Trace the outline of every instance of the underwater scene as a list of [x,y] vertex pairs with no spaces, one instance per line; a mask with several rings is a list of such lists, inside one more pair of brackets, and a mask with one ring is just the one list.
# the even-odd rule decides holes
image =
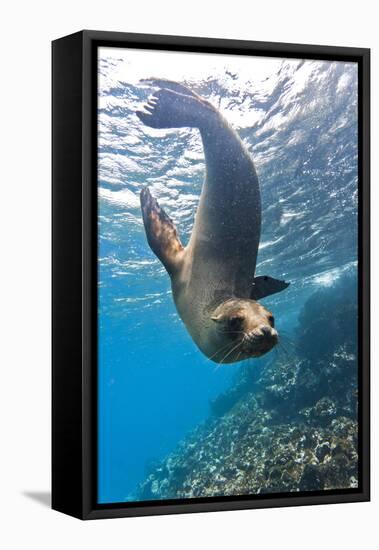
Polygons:
[[358,116],[358,71],[356,63],[111,48],[98,49],[98,503],[113,503],[354,489],[359,485],[358,429]]

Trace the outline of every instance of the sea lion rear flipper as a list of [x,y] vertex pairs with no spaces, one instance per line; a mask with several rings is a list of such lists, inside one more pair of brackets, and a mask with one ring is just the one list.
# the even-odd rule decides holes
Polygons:
[[[209,123],[209,116],[217,113],[216,109],[207,101],[193,93],[188,94],[185,87],[168,81],[167,88],[163,88],[156,91],[149,98],[147,102],[136,114],[143,123],[153,128],[176,128],[187,127],[200,128]],[[164,84],[166,81],[155,81]],[[183,92],[175,91],[183,88]]]
[[162,263],[170,275],[180,268],[184,253],[184,248],[180,240],[175,226],[171,219],[159,205],[157,201],[151,194],[147,186],[140,193],[141,206],[146,235],[149,245],[152,250]]
[[174,81],[163,79],[151,77],[152,78],[141,79],[140,82],[144,83],[161,88],[165,88],[173,91],[182,94],[194,97],[198,99],[202,99],[197,93],[192,91],[191,89],[184,85]]
[[267,276],[260,276],[254,278],[253,285],[251,293],[251,299],[255,300],[259,300],[265,297],[279,292],[287,288],[290,283]]

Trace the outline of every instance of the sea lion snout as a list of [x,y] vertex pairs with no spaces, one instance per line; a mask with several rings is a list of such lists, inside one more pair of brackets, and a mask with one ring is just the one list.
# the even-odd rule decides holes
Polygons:
[[277,343],[278,338],[278,334],[276,330],[272,327],[269,325],[264,325],[259,327],[256,331],[253,331],[254,336],[257,338],[272,339],[276,341]]
[[245,352],[254,356],[259,356],[264,354],[271,350],[278,342],[278,333],[275,328],[269,325],[262,325],[250,332],[245,335],[244,340],[243,347]]

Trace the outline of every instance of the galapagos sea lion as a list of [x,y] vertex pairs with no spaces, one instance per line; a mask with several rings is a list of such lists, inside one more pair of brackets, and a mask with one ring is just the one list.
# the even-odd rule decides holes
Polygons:
[[199,129],[203,144],[206,167],[206,175],[192,233],[188,244],[185,248],[172,221],[145,186],[140,195],[143,219],[148,243],[169,274],[176,308],[194,341],[200,349],[208,358],[217,363],[231,363],[262,355],[272,349],[278,341],[278,334],[274,326],[274,316],[257,300],[285,289],[289,283],[266,276],[254,277],[261,230],[261,204],[259,184],[253,161],[237,133],[233,130],[224,117],[212,104],[185,86],[175,82],[159,79],[144,80],[156,89],[142,108],[135,113],[143,123],[153,128],[170,128],[191,127]]

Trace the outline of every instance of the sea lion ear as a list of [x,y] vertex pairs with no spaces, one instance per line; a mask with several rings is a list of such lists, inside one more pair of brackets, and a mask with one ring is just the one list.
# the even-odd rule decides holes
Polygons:
[[180,268],[185,250],[180,240],[175,226],[172,220],[160,206],[157,201],[151,194],[147,186],[140,193],[141,206],[146,235],[149,245],[152,250],[162,263],[170,275],[175,273]]
[[217,323],[221,322],[222,320],[222,315],[220,314],[216,315],[211,316],[211,320]]
[[255,300],[259,300],[265,297],[279,292],[287,288],[290,283],[267,276],[260,276],[254,278],[253,284],[251,292],[251,299]]

